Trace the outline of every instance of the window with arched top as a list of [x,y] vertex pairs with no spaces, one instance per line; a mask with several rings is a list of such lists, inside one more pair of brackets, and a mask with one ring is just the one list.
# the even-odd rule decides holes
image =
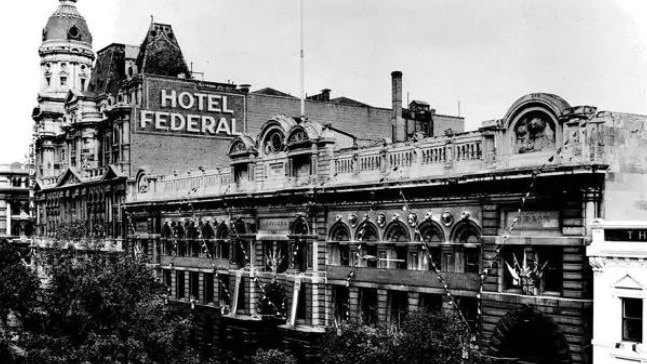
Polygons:
[[442,230],[437,224],[428,222],[424,222],[419,228],[419,232],[420,236],[418,238],[425,242],[430,243],[442,243],[444,240],[444,235]]
[[292,232],[293,235],[308,235],[309,233],[309,228],[307,222],[304,217],[299,217],[294,223],[293,225]]
[[202,237],[205,239],[214,239],[216,236],[216,232],[214,228],[211,224],[212,223],[207,222],[202,228]]
[[184,228],[181,224],[178,224],[175,230],[175,237],[177,241],[177,255],[180,256],[185,256],[187,253],[187,251],[186,232]]
[[340,222],[338,223],[337,223],[332,227],[329,235],[329,239],[332,241],[350,241],[350,229],[344,223]]
[[230,236],[230,230],[228,226],[225,222],[221,222],[223,223],[219,224],[216,230],[216,239],[220,241],[218,243],[220,248],[219,251],[219,258],[224,259],[230,259],[230,244],[229,240]]
[[279,129],[274,129],[269,132],[266,136],[263,141],[263,151],[267,154],[277,153],[283,150],[284,140],[284,135]]
[[356,240],[366,242],[374,242],[379,240],[379,234],[377,229],[375,225],[369,222],[365,222],[358,227],[356,234]]
[[172,240],[173,236],[174,236],[173,232],[171,228],[168,223],[165,223],[161,230],[160,236],[161,236],[164,253],[166,255],[174,255],[175,251],[174,250],[174,244]]
[[462,254],[462,258],[463,271],[467,273],[479,273],[480,259],[481,251],[480,247],[481,239],[481,234],[479,229],[473,224],[469,222],[461,222],[455,229],[453,241],[458,244],[462,244],[462,246],[457,249]]
[[385,235],[385,240],[391,242],[407,242],[411,240],[409,234],[407,227],[402,223],[398,221],[392,223],[386,228]]

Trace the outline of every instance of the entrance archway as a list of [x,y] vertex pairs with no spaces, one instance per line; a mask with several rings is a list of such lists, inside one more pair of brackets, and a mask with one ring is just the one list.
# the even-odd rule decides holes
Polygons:
[[517,358],[519,363],[538,364],[571,364],[572,361],[569,348],[565,337],[554,322],[538,311],[528,306],[523,307],[508,314],[500,320],[495,329],[490,344],[493,355],[498,357]]

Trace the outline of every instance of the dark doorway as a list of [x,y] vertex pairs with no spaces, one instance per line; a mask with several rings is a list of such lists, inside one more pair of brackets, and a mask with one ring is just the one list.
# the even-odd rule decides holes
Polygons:
[[568,364],[572,363],[568,345],[564,336],[554,322],[539,312],[528,306],[524,307],[505,316],[498,323],[491,341],[493,353],[497,357],[518,358],[518,363],[537,364]]

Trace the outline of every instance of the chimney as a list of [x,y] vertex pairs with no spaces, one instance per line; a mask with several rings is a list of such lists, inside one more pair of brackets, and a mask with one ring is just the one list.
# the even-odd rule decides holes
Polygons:
[[321,90],[322,100],[323,101],[330,101],[331,89],[326,88]]
[[402,72],[398,71],[391,72],[392,82],[392,136],[393,142],[404,142],[406,139],[405,123],[402,114],[402,93],[403,95],[402,87]]
[[240,84],[238,87],[239,90],[244,93],[247,94],[249,93],[251,86],[252,85],[246,84]]

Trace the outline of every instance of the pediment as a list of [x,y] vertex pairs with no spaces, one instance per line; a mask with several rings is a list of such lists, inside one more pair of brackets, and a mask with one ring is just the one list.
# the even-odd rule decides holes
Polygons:
[[629,275],[625,275],[625,276],[614,284],[614,288],[618,289],[633,290],[643,290],[643,288],[642,284]]
[[68,169],[62,176],[57,185],[57,187],[63,187],[73,185],[77,185],[82,183],[80,176],[70,169]]
[[114,166],[110,165],[107,169],[104,175],[101,180],[104,181],[120,178],[125,176],[117,171]]

